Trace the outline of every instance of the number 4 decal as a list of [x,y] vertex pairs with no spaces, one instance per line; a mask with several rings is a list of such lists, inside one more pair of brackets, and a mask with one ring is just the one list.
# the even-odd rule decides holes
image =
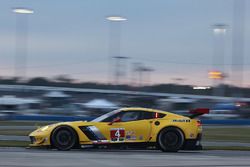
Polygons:
[[120,130],[116,130],[115,135],[115,137],[120,138]]
[[125,137],[125,129],[123,128],[114,128],[110,129],[110,135],[111,141],[117,142],[118,141],[124,141]]

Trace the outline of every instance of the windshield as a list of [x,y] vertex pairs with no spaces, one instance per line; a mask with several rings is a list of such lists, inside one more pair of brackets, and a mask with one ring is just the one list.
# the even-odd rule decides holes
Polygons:
[[90,122],[101,122],[105,119],[121,111],[119,110],[116,110],[112,111],[101,116],[96,118],[97,119],[95,119]]

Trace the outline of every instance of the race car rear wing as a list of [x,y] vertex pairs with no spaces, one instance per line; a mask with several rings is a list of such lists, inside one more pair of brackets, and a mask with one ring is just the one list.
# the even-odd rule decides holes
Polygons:
[[192,119],[202,115],[204,114],[208,114],[209,113],[209,109],[207,108],[199,108],[191,110],[189,112],[191,115],[188,117]]

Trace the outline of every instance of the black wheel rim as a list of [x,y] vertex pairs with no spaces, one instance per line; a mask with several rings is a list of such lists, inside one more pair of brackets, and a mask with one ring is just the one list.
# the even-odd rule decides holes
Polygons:
[[67,146],[72,144],[72,135],[69,131],[65,130],[61,130],[57,133],[56,138],[56,140],[59,145],[63,146]]
[[165,140],[164,140],[166,145],[171,146],[176,146],[177,145],[179,140],[178,135],[174,132],[167,132],[164,136]]

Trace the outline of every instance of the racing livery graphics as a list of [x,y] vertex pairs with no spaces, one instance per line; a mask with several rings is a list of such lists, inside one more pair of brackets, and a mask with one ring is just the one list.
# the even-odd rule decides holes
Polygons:
[[207,109],[200,109],[192,110],[191,115],[188,117],[164,111],[145,108],[121,108],[121,109],[110,112],[99,117],[89,122],[85,121],[64,122],[48,125],[40,128],[36,130],[29,135],[31,142],[30,146],[34,147],[37,146],[46,146],[62,150],[68,150],[86,145],[90,145],[97,148],[104,145],[108,147],[111,146],[120,146],[120,147],[133,145],[134,146],[142,146],[149,147],[147,146],[158,148],[163,151],[175,152],[182,149],[202,149],[200,144],[202,129],[200,121],[196,119],[199,115],[206,114],[210,111]]
[[111,141],[115,141],[113,142],[118,141],[124,141],[125,139],[125,132],[124,128],[114,128],[110,130],[110,135]]

